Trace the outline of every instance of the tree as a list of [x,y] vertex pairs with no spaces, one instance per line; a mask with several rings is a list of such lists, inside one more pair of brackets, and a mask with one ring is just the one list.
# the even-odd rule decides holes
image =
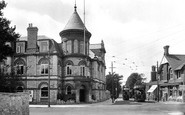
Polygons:
[[144,82],[145,78],[143,78],[144,74],[134,73],[132,73],[127,79],[126,83],[126,87],[133,88],[134,88],[135,85],[140,85],[144,84]]
[[[6,7],[7,3],[6,5],[5,1],[0,1],[0,62],[1,62],[5,59],[6,59],[7,56],[11,56],[13,55],[15,51],[14,48],[14,44],[17,38],[21,37],[20,36],[19,34],[14,32],[16,28],[14,27],[10,27],[10,21],[3,17],[3,13],[2,10]],[[6,43],[10,43],[12,45],[10,45]]]
[[121,84],[120,80],[122,80],[123,76],[121,76],[118,74],[112,73],[114,74],[108,73],[110,74],[106,75],[106,89],[110,91],[111,95],[115,95],[113,96],[118,97],[120,92],[121,92]]
[[[2,61],[5,60],[7,56],[13,56],[13,55],[15,52],[14,48],[16,40],[21,36],[19,34],[14,32],[15,31],[15,27],[10,27],[10,21],[3,17],[3,14],[2,10],[6,7],[7,3],[6,5],[5,1],[0,1],[0,62],[4,62]],[[16,89],[15,88],[21,83],[20,81],[20,77],[18,76],[12,71],[11,73],[1,72],[0,73],[0,92],[15,92]],[[8,66],[10,66],[9,64]],[[1,67],[0,69],[2,69]]]
[[9,92],[13,93],[16,92],[16,87],[18,86],[22,86],[21,77],[17,75],[16,76],[14,72],[10,72],[12,73],[0,73],[0,92]]

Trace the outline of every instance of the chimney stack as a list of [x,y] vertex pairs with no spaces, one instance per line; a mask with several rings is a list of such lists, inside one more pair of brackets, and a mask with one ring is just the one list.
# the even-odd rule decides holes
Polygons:
[[169,45],[167,45],[163,47],[164,49],[164,55],[169,55]]
[[37,50],[37,38],[38,28],[37,27],[33,27],[32,23],[30,23],[28,28],[27,29],[27,35],[28,43],[27,48],[27,52],[31,53],[35,53]]
[[152,67],[151,76],[151,81],[156,81],[157,80],[156,77],[157,73],[156,70],[156,66],[153,65]]

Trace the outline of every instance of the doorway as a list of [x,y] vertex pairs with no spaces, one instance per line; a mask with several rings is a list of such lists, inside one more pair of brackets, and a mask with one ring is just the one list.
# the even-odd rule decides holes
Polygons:
[[79,92],[80,94],[80,100],[79,98],[80,102],[85,102],[86,98],[85,100],[86,97],[85,86],[82,85],[80,88]]

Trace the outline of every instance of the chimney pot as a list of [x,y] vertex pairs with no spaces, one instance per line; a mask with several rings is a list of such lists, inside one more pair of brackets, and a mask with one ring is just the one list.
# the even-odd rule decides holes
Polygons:
[[165,55],[169,55],[169,45],[165,45],[167,46],[164,46],[164,53]]
[[31,23],[29,23],[29,27],[33,27],[33,24]]

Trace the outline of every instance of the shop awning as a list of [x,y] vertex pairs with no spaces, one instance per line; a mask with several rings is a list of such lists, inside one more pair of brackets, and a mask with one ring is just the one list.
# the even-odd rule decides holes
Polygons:
[[152,85],[148,91],[146,92],[153,92],[157,87],[157,85]]

